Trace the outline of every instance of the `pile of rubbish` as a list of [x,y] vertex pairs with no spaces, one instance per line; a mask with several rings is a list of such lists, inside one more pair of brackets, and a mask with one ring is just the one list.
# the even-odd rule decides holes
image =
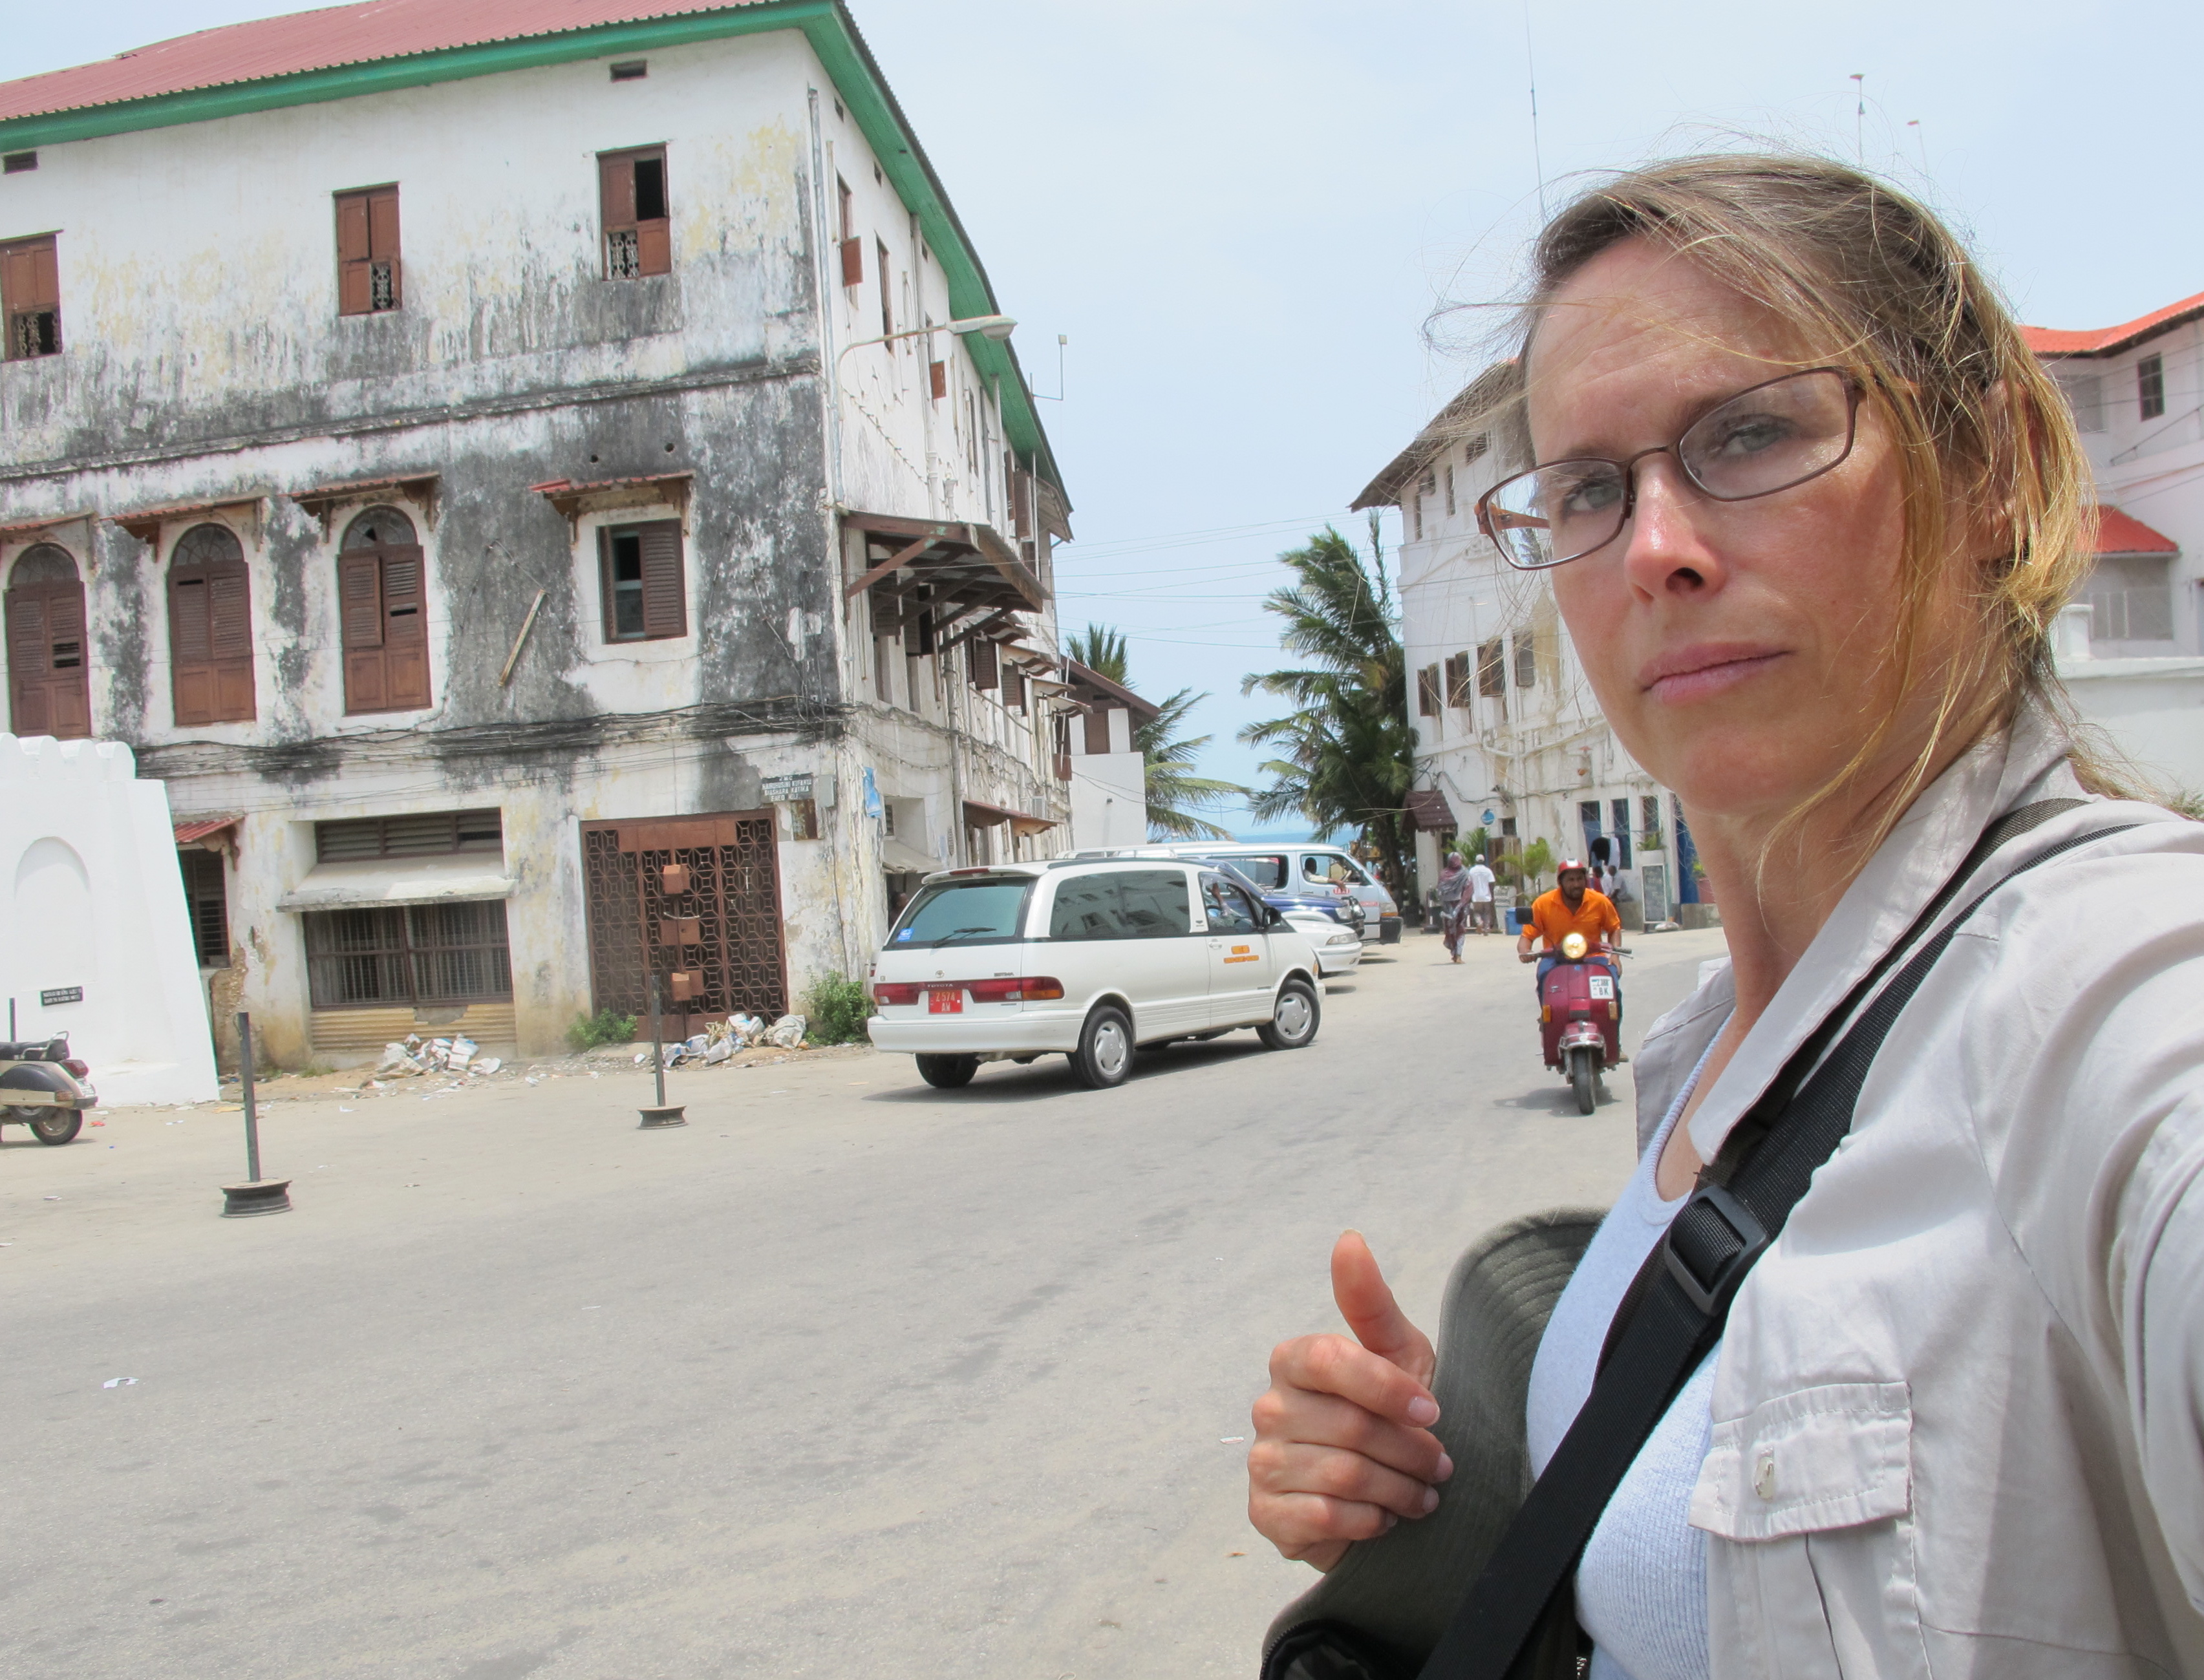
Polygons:
[[379,1076],[408,1077],[437,1071],[475,1074],[494,1074],[503,1064],[501,1057],[478,1056],[475,1042],[463,1036],[447,1039],[440,1038],[425,1040],[411,1033],[403,1042],[389,1042],[374,1072]]
[[[711,1021],[704,1032],[665,1047],[665,1065],[670,1068],[693,1060],[708,1067],[730,1061],[738,1050],[767,1047],[796,1050],[803,1046],[808,1023],[804,1015],[784,1015],[768,1024],[762,1018],[738,1012],[724,1021]],[[648,1052],[637,1056],[638,1062],[649,1061]]]

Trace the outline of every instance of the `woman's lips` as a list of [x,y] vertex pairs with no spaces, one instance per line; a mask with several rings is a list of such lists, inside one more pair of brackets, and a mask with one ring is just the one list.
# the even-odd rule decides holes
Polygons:
[[1787,655],[1788,650],[1763,645],[1705,645],[1676,650],[1650,663],[1641,671],[1641,687],[1650,697],[1666,703],[1685,703],[1722,693],[1751,679]]

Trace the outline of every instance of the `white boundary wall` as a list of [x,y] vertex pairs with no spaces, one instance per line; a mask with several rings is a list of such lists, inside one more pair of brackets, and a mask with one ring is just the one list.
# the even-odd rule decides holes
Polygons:
[[[138,778],[131,750],[121,742],[0,736],[0,994],[15,999],[17,1037],[29,1040],[66,1031],[74,1054],[89,1062],[104,1104],[207,1100],[217,1094],[217,1077],[164,784]],[[83,1002],[42,1005],[41,992],[80,986]]]

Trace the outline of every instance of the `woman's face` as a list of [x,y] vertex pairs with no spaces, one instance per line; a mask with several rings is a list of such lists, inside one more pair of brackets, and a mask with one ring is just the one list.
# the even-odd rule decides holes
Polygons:
[[[1614,542],[1553,572],[1556,600],[1605,714],[1636,760],[1702,817],[1772,817],[1790,810],[1839,775],[1897,698],[1887,654],[1900,603],[1901,482],[1888,432],[1872,399],[1861,403],[1855,445],[1847,459],[1817,479],[1757,500],[1717,504],[1697,492],[1667,453],[1638,461],[1634,514]],[[1530,355],[1529,423],[1539,462],[1586,456],[1623,460],[1647,447],[1670,445],[1702,414],[1731,395],[1802,365],[1803,347],[1778,319],[1685,259],[1636,240],[1609,248],[1560,291],[1536,333]]]

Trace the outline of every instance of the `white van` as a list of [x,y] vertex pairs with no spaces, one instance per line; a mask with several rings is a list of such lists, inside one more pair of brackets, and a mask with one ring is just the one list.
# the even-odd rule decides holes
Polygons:
[[959,869],[930,875],[902,913],[872,968],[868,985],[879,1010],[867,1026],[875,1048],[913,1054],[927,1082],[947,1089],[968,1084],[981,1062],[1066,1053],[1081,1080],[1099,1089],[1123,1082],[1138,1048],[1253,1026],[1271,1049],[1294,1049],[1311,1043],[1319,1027],[1322,983],[1315,952],[1302,932],[1218,873],[1189,861],[1155,857],[1117,861],[1076,859]]
[[1364,941],[1398,944],[1404,926],[1399,907],[1385,887],[1342,847],[1323,843],[1172,842],[1158,849],[1191,858],[1213,857],[1229,861],[1265,892],[1319,893],[1330,890],[1359,902],[1365,910]]

